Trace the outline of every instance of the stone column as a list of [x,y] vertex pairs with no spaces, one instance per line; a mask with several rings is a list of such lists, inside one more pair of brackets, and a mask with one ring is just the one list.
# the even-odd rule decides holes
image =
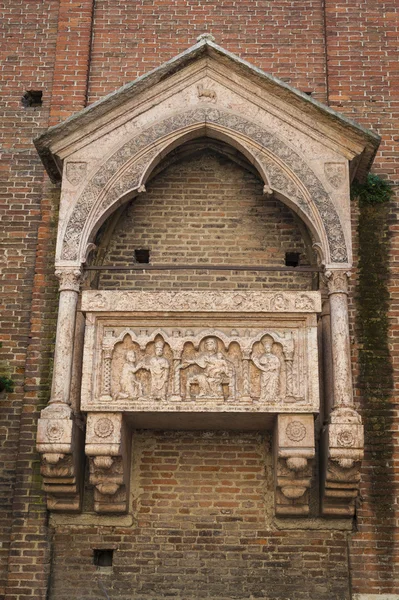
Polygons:
[[[327,424],[322,434],[321,440],[322,458],[322,511],[325,516],[348,517],[354,516],[360,478],[360,465],[363,455],[364,442],[361,418],[354,407],[352,382],[347,296],[348,290],[348,273],[342,270],[335,270],[326,272],[330,305],[330,321],[331,343],[333,399],[332,410]],[[327,374],[327,384],[329,379]]]
[[82,422],[75,417],[70,404],[70,397],[77,304],[82,270],[75,268],[58,270],[56,274],[60,281],[60,292],[52,388],[49,404],[42,412],[38,423],[37,450],[42,454],[41,471],[43,478],[43,488],[47,493],[47,505],[49,509],[63,511],[79,511],[81,506],[82,479],[84,471],[83,439],[84,435]]
[[68,270],[56,270],[56,275],[60,282],[59,289],[60,293],[56,337],[54,362],[53,377],[50,404],[57,403],[70,404],[70,400],[69,396],[70,392],[73,357],[74,337],[75,331],[76,313],[81,277],[81,269],[76,269]]
[[242,364],[243,372],[243,393],[240,401],[247,402],[253,402],[250,393],[250,357],[249,353],[243,355],[243,360]]
[[322,349],[323,385],[323,395],[324,405],[322,411],[323,422],[329,418],[334,402],[334,380],[332,370],[332,353],[331,334],[330,311],[330,304],[327,299],[323,304],[321,318],[321,345]]
[[333,387],[334,403],[333,408],[344,407],[353,407],[353,399],[349,331],[348,308],[347,296],[348,292],[348,282],[349,272],[338,270],[336,271],[326,271],[330,307],[331,341],[333,368]]

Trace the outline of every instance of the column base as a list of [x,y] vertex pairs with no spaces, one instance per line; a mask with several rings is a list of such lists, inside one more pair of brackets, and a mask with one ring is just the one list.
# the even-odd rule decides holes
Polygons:
[[41,455],[41,474],[43,478],[43,489],[47,495],[47,508],[53,511],[80,512],[82,505],[82,500],[84,469],[84,430],[82,424],[76,420],[70,407],[64,404],[53,403],[44,409],[38,422],[37,449]]
[[360,469],[363,456],[364,441],[363,436],[363,427],[360,416],[353,408],[336,408],[332,411],[329,424],[323,432],[321,441],[323,450],[322,455],[322,490],[321,511],[324,516],[337,517],[354,517],[360,479]]

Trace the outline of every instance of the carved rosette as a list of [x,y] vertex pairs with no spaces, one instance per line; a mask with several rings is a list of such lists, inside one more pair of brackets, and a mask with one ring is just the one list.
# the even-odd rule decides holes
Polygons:
[[275,510],[277,516],[306,516],[309,512],[309,492],[311,485],[312,470],[315,453],[314,422],[313,415],[300,414],[284,415],[279,414],[276,423],[274,456],[275,464]]
[[336,408],[331,415],[331,420],[324,434],[323,444],[324,448],[322,502],[322,511],[325,516],[346,517],[352,517],[355,513],[355,506],[360,479],[360,468],[364,450],[364,434],[360,416],[353,408]]
[[44,409],[38,422],[37,443],[37,449],[41,456],[41,474],[43,478],[43,489],[47,494],[47,506],[49,510],[60,511],[79,511],[81,506],[84,466],[83,442],[84,434],[83,429],[75,419],[69,406],[62,404],[53,404]]
[[76,268],[70,269],[64,268],[66,269],[58,269],[54,272],[59,281],[59,291],[73,291],[78,293],[80,291],[80,287],[82,276],[82,271]]
[[90,482],[94,487],[94,510],[99,513],[125,513],[127,509],[130,467],[130,434],[123,420],[121,413],[89,413],[87,419],[87,426],[85,451],[89,459]]

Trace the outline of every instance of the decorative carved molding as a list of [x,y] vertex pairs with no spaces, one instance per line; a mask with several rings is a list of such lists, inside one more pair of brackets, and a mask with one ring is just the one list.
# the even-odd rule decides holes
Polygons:
[[58,511],[80,511],[81,505],[83,485],[84,465],[83,441],[84,435],[83,430],[74,418],[70,407],[64,404],[52,404],[42,411],[38,424],[37,443],[37,449],[41,456],[41,474],[43,478],[43,489],[47,494],[47,506],[49,510]]
[[136,312],[158,312],[162,311],[185,312],[228,312],[237,313],[241,312],[280,313],[310,313],[321,312],[321,298],[319,292],[265,292],[207,291],[206,293],[198,291],[164,291],[158,292],[136,291],[126,291],[121,292],[85,290],[82,294],[82,310],[93,312],[110,312],[115,311]]
[[364,440],[363,427],[360,416],[353,408],[337,408],[332,411],[330,422],[324,433],[322,442],[324,447],[323,457],[322,506],[322,511],[325,516],[352,517],[355,513],[355,506],[360,479],[360,467],[363,456]]
[[93,414],[89,413],[87,417],[87,426],[85,451],[89,459],[90,482],[94,487],[94,510],[99,513],[125,513],[127,509],[129,484],[130,480],[130,433],[125,424],[121,413],[107,413]]
[[75,162],[71,161],[66,164],[66,178],[71,184],[75,186],[79,184],[85,178],[87,170],[87,162]]
[[329,183],[336,189],[340,188],[345,181],[346,173],[346,166],[344,163],[334,162],[326,162],[324,165],[324,169],[325,175]]
[[328,291],[329,295],[337,293],[348,294],[348,280],[351,274],[350,271],[334,270],[329,270],[325,272],[325,278],[327,283]]
[[[235,134],[244,135],[257,148],[262,147],[279,160],[274,161],[266,157],[258,150],[258,159],[262,158],[263,167],[266,172],[270,171],[270,183],[273,189],[278,189],[282,195],[289,198],[308,214],[311,214],[301,192],[295,192],[297,186],[288,175],[291,171],[307,190],[309,197],[318,211],[327,235],[330,251],[331,262],[343,263],[348,261],[345,239],[339,217],[332,201],[321,182],[301,157],[281,140],[256,124],[240,116],[209,107],[203,107],[173,115],[161,122],[151,126],[119,149],[99,170],[85,188],[79,198],[66,227],[61,256],[61,260],[80,260],[79,249],[85,224],[89,218],[93,223],[119,198],[128,192],[137,189],[144,173],[151,161],[160,150],[153,146],[143,155],[143,150],[162,138],[192,125],[206,122],[225,128]],[[112,185],[107,185],[117,172],[123,173]],[[281,168],[276,166],[279,162],[286,165],[287,171],[284,175]],[[137,161],[134,157],[139,151],[141,156]],[[319,224],[313,219],[317,230]]]
[[82,278],[82,273],[80,269],[72,268],[74,269],[57,269],[55,272],[56,277],[59,279],[59,291],[70,291],[79,292]]
[[312,470],[315,453],[314,420],[312,415],[281,415],[277,416],[276,425],[274,454],[275,468],[275,507],[276,515],[283,516],[306,516],[309,512],[309,491],[311,486]]

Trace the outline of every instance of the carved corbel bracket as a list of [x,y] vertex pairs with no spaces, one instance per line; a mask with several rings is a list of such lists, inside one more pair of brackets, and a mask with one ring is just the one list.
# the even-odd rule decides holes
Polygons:
[[81,510],[84,472],[84,430],[82,425],[74,416],[70,407],[64,404],[51,404],[41,412],[41,416],[38,422],[37,443],[37,449],[41,456],[41,474],[43,478],[43,488],[47,495],[47,506],[49,510],[58,511],[70,511],[76,512]]
[[322,437],[323,456],[322,463],[322,472],[323,476],[322,487],[322,512],[324,516],[351,517],[355,514],[355,504],[358,493],[360,478],[360,468],[364,450],[364,434],[360,416],[353,408],[337,408],[332,411],[330,422],[324,431]]
[[314,419],[313,415],[304,414],[280,415],[276,418],[274,455],[275,475],[275,511],[277,516],[307,516],[309,512],[309,492],[311,485],[313,462],[315,454]]
[[94,485],[94,510],[99,513],[126,513],[128,506],[128,496],[130,476],[130,463],[131,435],[124,421],[121,413],[89,413],[87,419],[87,427],[85,453],[89,457],[90,477],[90,483]]

